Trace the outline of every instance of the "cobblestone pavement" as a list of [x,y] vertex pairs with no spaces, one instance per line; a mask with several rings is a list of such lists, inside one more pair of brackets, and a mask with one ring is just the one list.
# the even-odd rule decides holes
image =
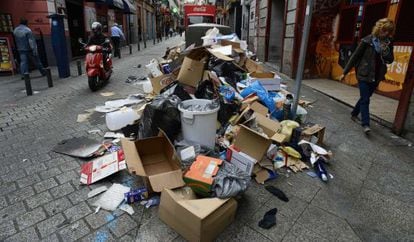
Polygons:
[[[123,171],[88,187],[79,185],[79,170],[83,160],[51,152],[52,148],[63,139],[84,136],[100,138],[107,129],[103,118],[98,116],[90,122],[77,123],[77,115],[110,99],[124,97],[128,94],[140,92],[139,88],[124,83],[128,75],[145,76],[144,68],[137,68],[138,64],[145,65],[152,58],[161,56],[167,46],[172,46],[182,41],[178,36],[155,45],[149,44],[147,48],[131,55],[124,53],[123,58],[114,62],[114,74],[110,82],[103,90],[93,93],[89,90],[85,76],[56,80],[53,88],[47,89],[46,82],[40,78],[33,82],[33,89],[41,92],[30,97],[22,94],[23,82],[12,78],[0,78],[2,104],[0,110],[0,230],[0,241],[76,241],[184,241],[179,235],[159,220],[156,208],[145,209],[141,206],[134,204],[135,214],[131,216],[121,211],[109,212],[102,210],[95,214],[92,204],[96,198],[87,199],[87,194],[91,189],[116,182],[135,187],[142,186],[142,180]],[[281,173],[277,179],[268,183],[284,190],[290,200],[287,204],[282,202],[266,191],[263,186],[253,182],[243,197],[238,202],[239,207],[235,222],[219,236],[218,241],[353,241],[392,240],[407,241],[414,240],[414,168],[413,163],[414,151],[407,141],[394,136],[386,129],[374,123],[372,135],[368,137],[363,135],[360,126],[349,120],[350,108],[304,86],[301,94],[308,99],[318,101],[309,109],[308,120],[326,126],[326,146],[334,152],[334,160],[327,168],[334,178],[326,184],[303,173],[297,174]],[[274,207],[278,208],[277,225],[268,230],[261,229],[257,224],[266,211]],[[102,97],[100,92],[114,91],[116,96]],[[91,129],[101,129],[101,134],[88,134]]]

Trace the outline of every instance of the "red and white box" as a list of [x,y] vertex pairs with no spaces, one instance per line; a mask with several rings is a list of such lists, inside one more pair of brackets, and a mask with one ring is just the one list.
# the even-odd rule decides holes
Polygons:
[[97,158],[91,161],[86,163],[81,166],[81,174],[80,183],[89,185],[92,184],[121,170],[126,169],[126,164],[123,149]]

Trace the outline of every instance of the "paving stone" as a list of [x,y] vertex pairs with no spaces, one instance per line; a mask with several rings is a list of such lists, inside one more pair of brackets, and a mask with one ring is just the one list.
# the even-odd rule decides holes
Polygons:
[[4,241],[5,238],[9,237],[17,232],[15,228],[12,220],[2,223],[0,223],[0,241]]
[[32,185],[41,181],[40,177],[39,176],[35,174],[32,174],[22,179],[16,181],[17,185],[21,188],[28,187],[26,186]]
[[59,213],[66,210],[71,207],[72,207],[72,205],[69,200],[65,197],[58,199],[44,205],[44,207],[47,213],[51,216],[55,214]]
[[35,193],[32,187],[29,186],[18,190],[12,193],[11,193],[7,196],[9,201],[11,204],[24,200],[29,197],[30,197],[35,194]]
[[51,168],[56,167],[65,163],[67,161],[62,158],[64,157],[57,157],[52,159],[45,162],[45,163],[48,168]]
[[269,242],[272,240],[267,239],[267,238],[256,231],[247,226],[237,222],[234,222],[222,232],[216,240],[218,242],[223,241],[258,241]]
[[30,166],[25,168],[27,174],[30,175],[31,175],[38,172],[46,170],[48,168],[44,165],[46,164],[40,163],[36,163]]
[[1,209],[7,206],[8,205],[5,197],[0,197],[0,209]]
[[13,236],[6,239],[5,242],[10,242],[31,241],[39,241],[39,238],[33,226],[28,228],[20,232]]
[[80,220],[70,224],[58,232],[63,240],[64,241],[75,241],[83,237],[89,233],[91,231],[83,220]]
[[80,177],[80,175],[74,171],[72,170],[69,171],[64,173],[57,176],[56,177],[60,184],[63,184],[70,181],[75,181],[79,183]]
[[164,223],[157,217],[153,217],[145,223],[140,226],[139,231],[137,235],[136,241],[170,241],[177,237],[178,235],[174,230],[169,227]]
[[39,231],[42,238],[46,238],[46,237],[67,225],[71,222],[65,218],[64,217],[61,213],[59,213],[37,224],[38,231]]
[[65,172],[75,169],[80,169],[80,165],[75,161],[73,160],[71,161],[67,161],[58,167],[63,171],[64,172]]
[[16,218],[17,223],[20,230],[22,230],[39,222],[45,219],[46,218],[46,214],[45,213],[41,207],[40,207],[21,215],[17,217]]
[[83,202],[70,208],[64,212],[65,216],[71,221],[75,221],[80,219],[91,213],[92,213],[92,211],[89,207],[86,202]]
[[110,230],[116,237],[120,237],[128,232],[133,229],[137,227],[137,223],[126,214],[125,214],[117,218],[108,224],[108,226]]
[[299,224],[295,224],[289,232],[283,239],[282,241],[285,242],[298,241],[314,241],[327,242],[332,241],[313,231],[308,229],[304,226]]
[[24,205],[22,202],[18,202],[11,205],[0,210],[0,224],[5,221],[7,221],[11,220],[17,216],[18,216],[26,212],[26,210]]
[[30,209],[40,206],[53,200],[53,198],[48,191],[44,191],[46,192],[40,193],[38,194],[26,199],[26,203]]
[[55,187],[50,190],[50,194],[51,193],[53,197],[58,198],[66,195],[74,191],[74,189],[70,183],[65,183],[65,184]]
[[56,234],[53,234],[41,240],[41,242],[60,242],[60,241]]
[[50,169],[49,169],[45,171],[40,172],[39,174],[42,179],[46,179],[52,177],[53,177],[62,173],[57,167],[55,167]]
[[0,194],[5,195],[12,192],[16,190],[16,186],[14,182],[10,182],[8,183],[0,184]]
[[109,212],[101,209],[97,214],[94,213],[87,216],[85,219],[90,226],[94,229],[96,229],[114,220],[115,218],[116,217]]
[[70,200],[73,204],[76,204],[83,201],[87,200],[88,198],[87,196],[90,191],[90,189],[88,187],[84,186],[83,185],[80,189],[68,195],[68,196]]
[[25,173],[24,169],[19,169],[15,168],[17,169],[13,169],[6,174],[5,174],[0,178],[5,182],[9,182],[16,181],[24,177],[26,177],[26,173]]
[[[101,229],[100,229],[91,233],[80,241],[85,242],[113,242],[118,241],[120,240],[115,240],[107,228],[103,228]],[[132,239],[128,241],[135,241],[135,238],[130,238]]]
[[52,188],[58,185],[56,181],[52,178],[48,178],[50,179],[43,180],[43,181],[38,183],[34,185],[34,189],[39,193]]

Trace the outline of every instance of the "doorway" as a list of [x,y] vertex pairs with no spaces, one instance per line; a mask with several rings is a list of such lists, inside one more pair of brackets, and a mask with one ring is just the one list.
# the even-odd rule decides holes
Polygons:
[[270,3],[271,3],[270,18],[269,34],[267,39],[268,43],[267,54],[267,61],[271,63],[276,65],[277,69],[281,70],[282,57],[283,50],[282,48],[283,43],[284,30],[285,20],[284,22],[285,0],[271,0]]
[[72,56],[73,58],[83,56],[84,52],[81,51],[81,47],[77,40],[80,38],[85,39],[85,30],[83,12],[83,0],[66,0],[66,6],[68,15],[67,14],[68,20],[68,24],[70,35],[70,40]]

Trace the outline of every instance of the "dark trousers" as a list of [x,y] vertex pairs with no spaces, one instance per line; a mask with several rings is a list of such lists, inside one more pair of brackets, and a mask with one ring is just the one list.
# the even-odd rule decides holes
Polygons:
[[356,104],[352,112],[351,113],[352,116],[358,116],[360,112],[361,114],[361,122],[362,126],[370,126],[369,106],[370,102],[370,98],[376,89],[379,83],[378,81],[374,82],[371,82],[359,81],[358,84],[360,92],[360,98]]
[[118,57],[121,58],[120,49],[120,37],[116,37],[114,36],[112,37],[111,37],[114,47],[114,57]]

